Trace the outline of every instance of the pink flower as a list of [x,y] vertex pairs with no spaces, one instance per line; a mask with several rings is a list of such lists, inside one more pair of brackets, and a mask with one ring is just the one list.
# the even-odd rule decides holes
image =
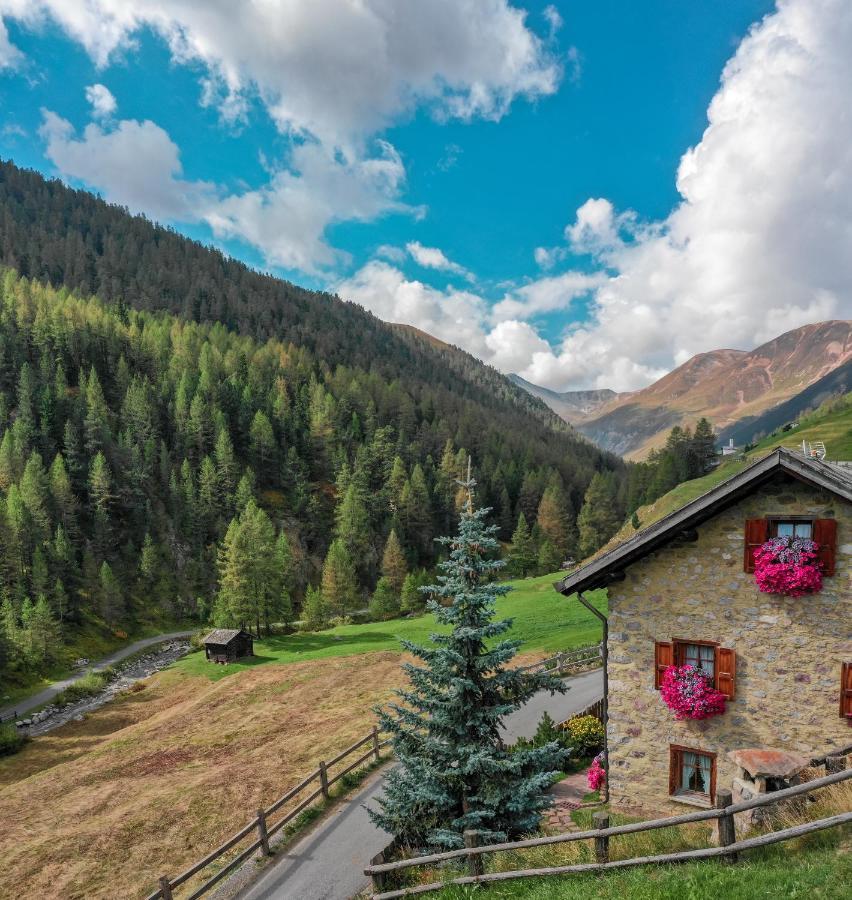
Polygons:
[[664,673],[660,690],[662,700],[674,711],[676,720],[693,719],[700,720],[724,713],[725,709],[725,696],[713,687],[711,677],[702,670],[690,665],[668,667]]
[[819,592],[822,588],[822,572],[818,554],[819,546],[814,542],[803,538],[777,537],[766,542],[755,551],[755,582],[761,592],[797,597]]
[[606,781],[606,773],[600,763],[599,757],[595,757],[591,766],[587,772],[587,782],[590,790],[595,791],[599,790]]

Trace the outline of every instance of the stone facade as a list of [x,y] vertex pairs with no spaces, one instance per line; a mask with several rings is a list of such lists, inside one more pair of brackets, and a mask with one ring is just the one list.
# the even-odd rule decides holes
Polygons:
[[[609,587],[609,709],[610,795],[613,808],[635,809],[647,813],[684,812],[680,802],[669,797],[669,746],[680,745],[717,754],[717,788],[731,788],[738,767],[727,758],[727,751],[753,747],[774,747],[813,756],[852,742],[852,728],[839,716],[840,662],[852,660],[852,503],[784,475],[780,475],[699,526],[697,542],[670,545],[627,567],[625,580]],[[838,519],[836,575],[825,578],[821,594],[798,598],[761,594],[743,565],[745,520],[786,514]],[[654,643],[676,639],[715,641],[736,651],[736,696],[722,715],[703,721],[676,721],[654,686]]]

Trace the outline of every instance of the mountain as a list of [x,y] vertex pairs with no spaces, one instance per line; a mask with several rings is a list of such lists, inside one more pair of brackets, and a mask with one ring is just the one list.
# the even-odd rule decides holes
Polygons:
[[588,417],[606,403],[617,398],[617,393],[609,389],[600,389],[558,392],[534,384],[513,373],[508,375],[508,379],[532,395],[539,398],[558,415],[567,422],[573,424]]
[[[0,270],[0,682],[49,670],[53,614],[66,637],[81,628],[132,630],[152,621],[181,618],[254,625],[287,604],[298,614],[301,600],[330,565],[328,583],[340,586],[341,613],[362,608],[375,586],[387,547],[393,545],[394,568],[432,568],[439,550],[434,539],[454,529],[458,479],[472,456],[478,504],[488,507],[507,540],[522,510],[532,528],[543,494],[564,492],[563,509],[578,510],[595,473],[605,473],[614,494],[624,482],[626,466],[579,435],[541,402],[474,357],[412,329],[387,325],[356,305],[275,279],[127,211],[8,163],[0,163],[0,263],[11,268]],[[246,565],[261,566],[246,582]]]
[[794,423],[805,413],[818,407],[829,398],[846,394],[852,391],[852,359],[832,371],[790,399],[771,408],[761,415],[747,417],[719,431],[718,436],[720,444],[726,444],[732,439],[737,446],[755,442],[789,424]]
[[804,326],[788,332],[751,351],[725,349],[699,354],[645,389],[619,395],[581,420],[574,420],[577,428],[598,445],[631,459],[643,459],[651,449],[661,446],[669,430],[675,425],[693,426],[700,417],[707,417],[723,435],[737,422],[756,417],[798,395],[852,359],[852,322],[836,320]]

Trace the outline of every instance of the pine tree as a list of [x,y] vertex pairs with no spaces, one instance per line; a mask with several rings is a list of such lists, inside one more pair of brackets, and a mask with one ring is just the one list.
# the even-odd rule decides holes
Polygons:
[[59,625],[55,618],[45,595],[40,594],[28,617],[27,630],[27,640],[30,658],[34,667],[42,669],[56,659],[61,647],[61,633]]
[[381,570],[383,576],[387,578],[396,594],[400,594],[408,572],[408,568],[403,551],[395,530],[391,530],[383,553]]
[[302,611],[302,618],[304,626],[311,630],[318,630],[327,626],[329,617],[329,611],[326,605],[321,589],[317,587],[309,586],[306,593]]
[[421,612],[426,604],[427,600],[426,595],[421,589],[429,585],[430,580],[426,571],[421,569],[417,572],[411,572],[406,575],[402,588],[400,603],[402,613]]
[[585,494],[584,503],[578,518],[580,553],[583,557],[590,555],[602,546],[616,531],[620,524],[620,518],[613,479],[606,473],[596,472]]
[[532,572],[536,564],[536,554],[529,528],[523,512],[521,512],[514,532],[511,539],[511,547],[509,555],[509,560],[511,572],[521,577],[525,577]]
[[351,558],[342,540],[338,538],[332,542],[324,563],[322,575],[322,593],[325,606],[331,616],[342,616],[357,609],[360,605],[354,566]]
[[101,566],[99,572],[100,598],[101,613],[106,621],[114,626],[119,623],[125,612],[125,606],[122,589],[109,564],[105,560]]
[[399,615],[400,609],[400,596],[387,577],[382,576],[378,581],[369,605],[370,618],[377,621],[393,618]]
[[[485,842],[503,841],[535,830],[549,801],[546,792],[565,755],[556,744],[510,752],[504,747],[499,731],[502,719],[541,689],[562,690],[561,684],[548,674],[532,675],[505,667],[519,649],[519,642],[504,638],[512,624],[494,619],[496,600],[511,588],[491,581],[502,562],[492,559],[499,546],[493,535],[497,526],[485,526],[486,509],[474,511],[468,499],[456,538],[443,540],[452,550],[433,593],[450,605],[429,604],[439,623],[451,627],[450,634],[432,636],[433,645],[426,648],[403,641],[405,649],[424,662],[424,666],[403,665],[412,687],[396,692],[402,702],[378,711],[383,729],[390,732],[399,765],[389,772],[379,811],[369,813],[378,826],[414,846],[462,847],[464,829],[477,829]],[[467,481],[465,491],[470,491],[474,483]]]
[[576,536],[574,525],[574,513],[569,499],[566,494],[560,477],[555,473],[545,490],[539,503],[536,522],[543,536],[551,545],[556,556],[561,556],[560,563],[573,553]]

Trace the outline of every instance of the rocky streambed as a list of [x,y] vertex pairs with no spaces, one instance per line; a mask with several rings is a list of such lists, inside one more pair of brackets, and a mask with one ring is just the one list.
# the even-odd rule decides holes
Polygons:
[[157,672],[188,653],[190,649],[190,641],[181,639],[168,641],[153,647],[144,653],[115,667],[115,676],[100,692],[73,702],[64,704],[50,704],[15,723],[20,731],[32,737],[43,734],[72,720],[81,721],[84,715],[104,705],[137,682]]

